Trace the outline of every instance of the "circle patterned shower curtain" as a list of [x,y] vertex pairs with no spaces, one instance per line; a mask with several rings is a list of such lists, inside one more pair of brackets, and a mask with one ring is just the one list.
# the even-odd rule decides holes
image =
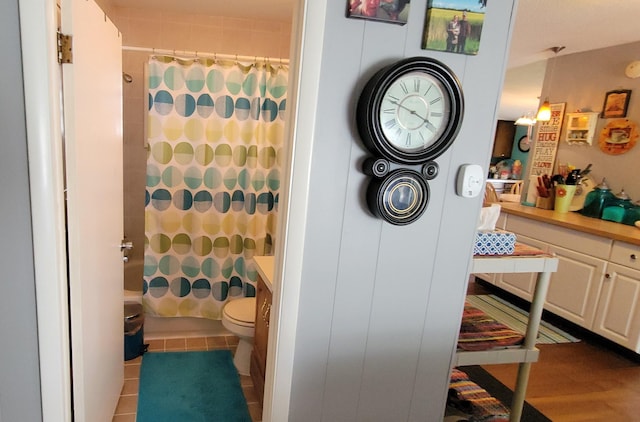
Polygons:
[[256,255],[269,255],[273,251],[283,152],[284,118],[286,106],[287,68],[281,65],[202,59],[189,60],[172,57],[152,57],[148,64],[147,161],[145,211],[145,244],[143,302],[146,313],[162,316],[189,316],[220,319],[223,303],[236,297],[255,296],[256,270],[251,258]]

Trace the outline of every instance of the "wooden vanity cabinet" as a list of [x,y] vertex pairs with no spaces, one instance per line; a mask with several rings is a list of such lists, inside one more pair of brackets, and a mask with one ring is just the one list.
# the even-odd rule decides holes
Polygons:
[[272,295],[270,290],[269,290],[259,275],[257,280],[256,301],[256,311],[254,341],[254,346],[252,352],[250,366],[250,372],[253,383],[261,405],[263,404],[266,366],[266,362],[268,338],[270,312],[272,301]]

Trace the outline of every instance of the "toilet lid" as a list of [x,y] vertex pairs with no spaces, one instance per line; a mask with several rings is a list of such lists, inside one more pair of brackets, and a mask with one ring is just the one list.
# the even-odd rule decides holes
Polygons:
[[233,300],[227,303],[222,311],[229,317],[235,320],[247,323],[255,323],[256,304],[256,300],[254,296],[250,298],[245,298]]

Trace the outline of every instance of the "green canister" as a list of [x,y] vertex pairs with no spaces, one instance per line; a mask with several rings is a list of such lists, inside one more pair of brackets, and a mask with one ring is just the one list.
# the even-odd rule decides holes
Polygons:
[[614,196],[606,182],[605,178],[603,178],[602,182],[596,186],[592,191],[588,193],[585,199],[583,208],[579,211],[582,215],[595,218],[601,218],[606,202],[614,198]]

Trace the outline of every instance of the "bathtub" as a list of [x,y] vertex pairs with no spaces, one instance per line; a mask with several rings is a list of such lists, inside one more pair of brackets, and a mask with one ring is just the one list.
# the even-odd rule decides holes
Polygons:
[[144,330],[144,336],[145,340],[193,337],[211,337],[216,336],[231,335],[231,333],[223,327],[221,320],[213,320],[204,318],[186,317],[162,317],[145,315]]
[[[213,320],[204,318],[186,317],[162,317],[150,315],[145,315],[144,324],[144,339],[148,340],[174,338],[199,337],[206,337],[230,335],[232,334],[224,328],[220,320]],[[124,290],[124,300],[133,302],[142,303],[142,291],[136,291]]]

